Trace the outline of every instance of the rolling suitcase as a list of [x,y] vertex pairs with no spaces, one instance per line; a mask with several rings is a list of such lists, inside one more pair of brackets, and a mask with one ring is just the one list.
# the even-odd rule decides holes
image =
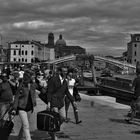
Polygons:
[[55,132],[60,131],[60,126],[61,122],[60,121],[60,117],[59,113],[53,112],[54,111],[43,110],[45,111],[38,112],[37,115],[37,126],[38,130],[51,132]]

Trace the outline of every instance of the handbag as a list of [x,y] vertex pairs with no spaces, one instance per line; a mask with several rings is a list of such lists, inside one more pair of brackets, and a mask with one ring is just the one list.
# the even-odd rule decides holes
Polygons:
[[5,121],[4,119],[5,115],[9,112],[9,114],[12,108],[10,107],[4,114],[2,117],[1,119],[0,117],[0,140],[8,140],[10,134],[14,126],[14,124],[12,120],[13,120],[14,116],[11,116],[9,119],[9,115],[6,119]]
[[73,91],[73,95],[75,99],[75,101],[76,101],[80,102],[81,100],[81,99],[80,95],[76,86],[74,86]]
[[38,130],[51,132],[55,132],[60,131],[60,128],[61,122],[59,113],[53,111],[43,110],[45,111],[38,112],[37,115],[37,126]]
[[1,120],[0,123],[0,139],[3,140],[8,140],[10,134],[13,128],[14,124],[11,120]]

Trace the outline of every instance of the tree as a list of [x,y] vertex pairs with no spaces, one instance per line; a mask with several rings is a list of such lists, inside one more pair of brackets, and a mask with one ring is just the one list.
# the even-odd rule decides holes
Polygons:
[[95,72],[94,63],[94,55],[87,54],[83,54],[81,55],[77,55],[76,58],[77,62],[78,60],[78,64],[81,68],[82,74],[82,81],[83,79],[83,69],[85,66],[85,61],[87,61],[88,60],[90,64],[92,72],[92,77],[94,84],[95,87],[97,84],[96,76]]

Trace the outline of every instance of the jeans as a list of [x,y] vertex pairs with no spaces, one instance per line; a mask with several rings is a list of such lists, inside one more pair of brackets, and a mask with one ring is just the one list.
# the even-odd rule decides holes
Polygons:
[[61,120],[62,124],[63,122],[64,121],[66,117],[65,106],[64,106],[59,109],[57,107],[53,107],[52,110],[58,113],[59,113]]
[[31,138],[29,126],[29,119],[31,115],[31,111],[29,112],[27,112],[23,110],[19,110],[19,116],[21,120],[22,124],[20,131],[18,136],[19,140],[31,140]]
[[[10,103],[4,103],[4,102],[0,103],[0,119],[2,118],[3,119],[6,120],[8,116],[8,113],[5,112],[8,111],[8,109],[10,108]],[[5,117],[4,114],[5,114]],[[5,113],[6,113],[6,114]]]

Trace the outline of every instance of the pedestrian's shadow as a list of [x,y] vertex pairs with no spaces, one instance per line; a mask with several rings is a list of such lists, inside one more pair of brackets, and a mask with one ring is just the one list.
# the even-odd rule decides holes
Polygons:
[[[36,131],[31,132],[31,136],[33,140],[51,140],[50,136],[48,136],[50,135],[46,133],[48,132],[42,131],[34,130]],[[17,140],[18,138],[18,136],[14,136],[10,135],[9,140]]]
[[[32,139],[35,140],[51,140],[51,138],[49,134],[47,133],[49,132],[36,130],[32,132],[31,131]],[[61,132],[56,132],[56,136],[59,138],[63,138],[68,139],[71,138],[63,132],[59,131]]]
[[32,132],[31,133],[32,139],[35,140],[51,140],[51,139],[49,135],[46,131],[42,131],[36,130]]
[[[33,140],[51,140],[51,138],[49,134],[45,131],[42,131],[36,130],[32,132],[31,131],[31,136]],[[59,138],[70,139],[70,136],[61,131],[60,132],[56,132],[56,136]],[[9,140],[17,140],[18,138],[18,136],[14,136],[10,135],[9,138]]]
[[71,137],[63,132],[57,132],[56,134],[58,138],[62,138],[69,139]]
[[110,118],[109,120],[112,122],[121,123],[126,124],[130,124],[124,119],[118,119]]
[[129,124],[133,125],[131,124],[135,125],[140,126],[140,122],[135,120],[136,121],[128,121],[124,119],[118,119],[110,118],[109,120],[112,122],[121,123],[125,124]]
[[138,131],[131,131],[132,134],[140,134],[140,130],[136,130]]

